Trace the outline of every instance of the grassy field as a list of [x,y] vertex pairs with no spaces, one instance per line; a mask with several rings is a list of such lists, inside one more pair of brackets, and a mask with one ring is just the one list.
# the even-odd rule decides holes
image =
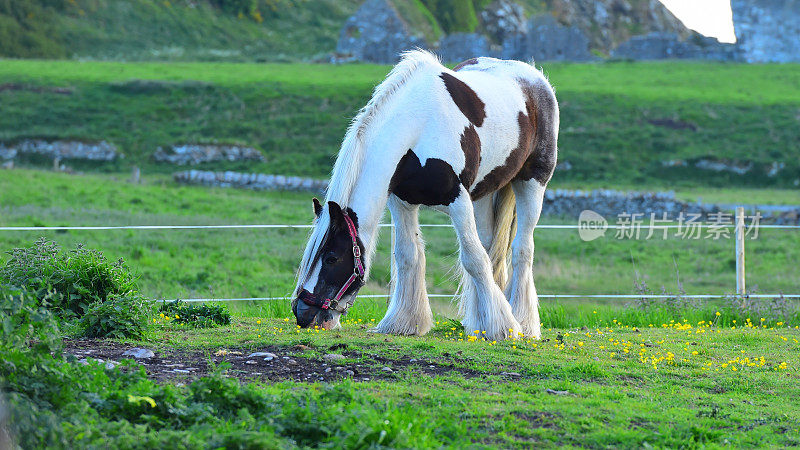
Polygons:
[[341,26],[361,3],[354,0],[258,0],[256,10],[249,9],[246,1],[204,0],[193,1],[121,0],[29,0],[22,2],[7,2],[0,6],[0,55],[24,58],[62,58],[134,61],[138,60],[269,61],[298,61],[325,58],[334,50]]
[[[367,332],[375,316],[352,320],[342,331],[300,330],[276,316],[240,318],[228,327],[194,331],[161,323],[148,340],[127,345],[147,346],[172,361],[181,360],[179,355],[200,354],[227,367],[226,376],[246,377],[249,366],[254,380],[281,369],[290,357],[300,367],[315,367],[312,379],[324,375],[327,382],[256,382],[247,388],[264,395],[295,399],[307,412],[286,415],[293,424],[282,432],[261,429],[264,435],[286,440],[285,445],[326,445],[359,447],[375,441],[389,447],[516,448],[570,446],[595,448],[618,447],[782,447],[799,445],[800,430],[798,368],[800,361],[799,331],[789,325],[723,325],[712,312],[701,321],[656,323],[653,327],[637,328],[618,321],[608,326],[545,330],[542,341],[525,340],[491,343],[443,318],[427,337],[387,337]],[[244,399],[226,393],[226,402],[239,406],[238,414],[249,418],[226,423],[216,419],[201,427],[182,429],[190,436],[203,436],[209,428],[217,430],[216,438],[258,429],[259,408],[275,408],[251,393]],[[267,349],[279,356],[277,360],[244,366],[239,355]],[[152,398],[158,411],[173,406],[175,397],[151,392],[144,384],[134,393]],[[98,433],[86,431],[74,441],[78,446],[96,442]],[[141,442],[156,441],[157,426],[139,430]],[[334,363],[322,358],[330,352],[345,356]],[[88,428],[93,429],[103,424],[102,419]],[[276,417],[273,427],[286,421]],[[324,370],[333,368],[334,380]],[[342,377],[347,369],[357,373]],[[112,433],[105,439],[119,439]]]
[[[385,66],[355,65],[187,63],[129,63],[7,60],[0,64],[0,84],[16,83],[0,91],[4,113],[0,118],[0,142],[33,137],[108,140],[118,145],[127,157],[119,163],[90,169],[116,172],[136,163],[147,172],[170,172],[174,167],[154,165],[150,157],[157,147],[186,142],[234,142],[254,146],[265,153],[266,164],[224,164],[205,167],[324,177],[328,172],[348,122],[389,68]],[[655,63],[548,64],[543,68],[556,88],[562,111],[559,160],[569,162],[573,169],[556,171],[555,184],[658,189],[725,187],[781,187],[796,192],[800,171],[797,161],[800,68],[796,65],[747,65],[683,62]],[[691,165],[700,158],[754,165],[748,175],[703,171]],[[765,176],[772,162],[786,163],[777,177]],[[663,167],[664,162],[686,160],[687,166]],[[50,87],[68,88],[68,94],[54,92]]]
[[[307,224],[311,221],[310,193],[264,192],[177,186],[165,177],[146,177],[141,185],[129,184],[122,175],[71,175],[29,170],[0,171],[0,226],[26,226],[197,224]],[[0,232],[0,249],[26,245],[43,235],[69,248],[80,242],[103,250],[111,259],[124,258],[138,274],[143,292],[152,298],[203,298],[283,296],[292,290],[295,272],[308,231],[301,229],[272,230],[151,230],[43,232]],[[581,242],[575,230],[542,230],[537,231],[536,278],[540,294],[632,294],[636,282],[645,282],[653,292],[679,292],[679,281],[688,294],[710,293],[725,294],[734,291],[734,251],[731,239],[662,239],[618,240],[612,231],[594,242]],[[747,240],[748,285],[763,293],[797,293],[800,282],[800,252],[800,234],[793,230],[762,230],[757,240]],[[455,288],[452,269],[457,261],[455,239],[450,228],[425,228],[427,244],[429,292],[449,295]],[[389,232],[381,235],[371,280],[363,293],[385,293],[389,280]],[[423,223],[448,223],[444,215],[425,210]],[[565,223],[551,217],[542,223]],[[546,299],[543,304],[561,304]]]

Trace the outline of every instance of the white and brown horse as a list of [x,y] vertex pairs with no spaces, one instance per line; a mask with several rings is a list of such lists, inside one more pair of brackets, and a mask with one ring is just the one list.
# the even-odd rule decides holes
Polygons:
[[[544,75],[529,64],[483,57],[465,61],[450,71],[432,54],[418,50],[405,53],[349,127],[336,161],[324,205],[314,200],[315,222],[299,268],[293,308],[299,326],[338,327],[340,316],[348,310],[368,275],[377,239],[380,218],[388,203],[394,225],[392,287],[388,311],[374,331],[395,334],[427,334],[433,323],[425,282],[425,254],[418,221],[419,205],[426,205],[449,214],[457,235],[463,275],[460,306],[466,331],[482,330],[493,340],[520,335],[540,337],[538,302],[532,271],[534,249],[533,232],[540,216],[545,188],[556,165],[559,112],[554,92]],[[512,250],[510,275],[508,265],[508,250]]]

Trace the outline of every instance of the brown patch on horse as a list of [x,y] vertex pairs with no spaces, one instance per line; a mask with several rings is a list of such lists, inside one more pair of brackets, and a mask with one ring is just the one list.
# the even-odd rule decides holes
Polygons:
[[461,182],[467,189],[471,186],[475,179],[480,164],[481,154],[481,144],[480,139],[473,125],[469,125],[463,132],[460,140],[461,146],[465,159],[465,165],[459,176]]
[[485,108],[485,104],[471,88],[467,84],[448,73],[443,72],[440,76],[454,102],[470,122],[476,126],[480,127],[486,117]]
[[528,115],[520,111],[518,114],[519,134],[519,138],[518,145],[511,151],[503,165],[496,167],[491,171],[478,183],[475,186],[471,193],[471,198],[474,200],[478,199],[487,194],[495,191],[506,185],[516,176],[531,154],[535,129]]
[[535,134],[532,151],[514,179],[526,181],[534,179],[543,186],[547,184],[552,176],[556,165],[557,149],[554,120],[557,107],[556,99],[549,90],[537,89],[526,80],[518,79],[519,84],[526,99],[526,108]]
[[473,65],[478,64],[478,59],[476,58],[470,58],[470,59],[463,61],[456,65],[453,69],[453,71],[458,71],[464,67],[469,65]]

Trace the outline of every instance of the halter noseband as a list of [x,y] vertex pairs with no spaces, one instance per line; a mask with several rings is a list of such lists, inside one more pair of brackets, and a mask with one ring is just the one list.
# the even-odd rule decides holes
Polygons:
[[323,299],[303,289],[298,298],[309,306],[314,306],[326,310],[335,310],[345,314],[350,304],[346,304],[343,308],[339,309],[339,302],[349,288],[358,280],[363,279],[365,272],[361,257],[362,257],[361,249],[357,240],[358,236],[356,226],[345,210],[343,213],[344,219],[347,225],[349,234],[353,245],[352,249],[354,258],[354,269],[353,273],[334,297]]

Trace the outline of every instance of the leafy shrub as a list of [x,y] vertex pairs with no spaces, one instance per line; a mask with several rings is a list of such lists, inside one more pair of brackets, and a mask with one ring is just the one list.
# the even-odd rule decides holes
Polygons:
[[370,399],[367,393],[357,391],[353,383],[345,382],[335,386],[312,386],[289,384],[262,385],[242,383],[219,372],[197,380],[185,387],[157,383],[147,378],[144,367],[124,363],[111,370],[94,361],[84,366],[46,352],[35,356],[8,361],[0,360],[0,381],[4,382],[9,402],[11,431],[22,448],[83,448],[92,447],[115,448],[159,448],[169,446],[181,448],[288,448],[297,446],[351,448],[399,447],[403,448],[440,447],[443,443],[435,441],[432,429],[418,426],[416,417],[400,405]]
[[177,299],[176,301],[168,303],[164,303],[159,310],[166,315],[169,315],[174,323],[186,324],[198,328],[213,327],[219,325],[230,325],[231,317],[226,307],[218,305],[210,305],[204,304],[200,305],[188,304]]
[[75,249],[64,253],[57,244],[41,238],[30,247],[24,248],[17,248],[9,252],[10,258],[0,270],[0,278],[9,284],[21,287],[33,293],[41,300],[46,302],[48,308],[64,316],[74,315],[79,316],[83,315],[93,303],[106,301],[111,296],[127,297],[138,295],[135,278],[121,259],[113,263],[108,261],[101,252],[85,248],[81,243]]
[[148,323],[149,311],[148,306],[142,298],[134,296],[135,297],[110,297],[106,302],[97,302],[91,305],[88,310],[80,319],[86,337],[93,338],[113,337],[122,338],[137,338],[142,336]]
[[60,337],[57,322],[50,312],[45,308],[41,307],[38,299],[30,293],[18,288],[0,284],[0,349],[5,353],[9,351],[26,351],[30,349],[43,351],[48,353],[57,347],[60,342]]
[[10,258],[0,270],[0,282],[17,288],[35,301],[31,309],[47,310],[63,321],[79,319],[87,337],[141,337],[148,322],[149,303],[138,291],[135,278],[121,259],[113,263],[106,260],[101,252],[88,249],[79,244],[76,249],[65,252],[55,243],[40,238],[30,247],[15,249],[9,252]]

